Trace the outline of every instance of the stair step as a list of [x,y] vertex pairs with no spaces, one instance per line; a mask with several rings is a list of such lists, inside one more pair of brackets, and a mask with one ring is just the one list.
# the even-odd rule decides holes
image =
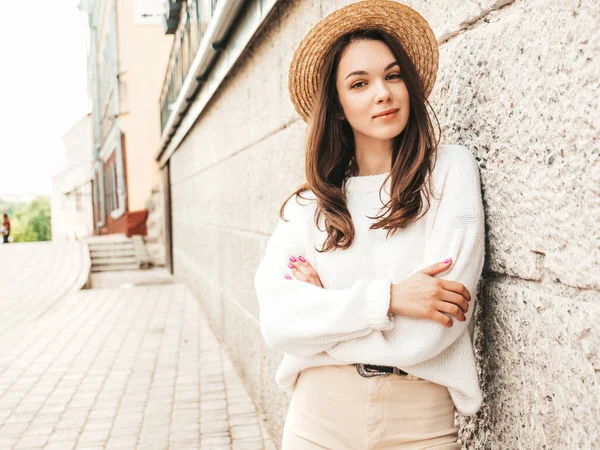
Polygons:
[[152,261],[148,252],[145,246],[144,238],[138,235],[128,238],[124,235],[109,235],[105,236],[89,238],[87,241],[92,263],[92,272],[115,270],[139,269],[145,266],[150,267]]
[[108,243],[100,244],[90,244],[89,247],[91,249],[97,249],[116,248],[134,248],[134,243],[132,242],[125,242],[121,243],[107,242]]
[[96,266],[92,266],[91,271],[92,272],[104,272],[108,271],[131,270],[138,270],[139,268],[137,264],[114,264],[116,265]]
[[137,264],[137,261],[135,257],[128,256],[126,257],[114,257],[96,258],[92,258],[92,266],[96,266],[106,264]]
[[98,250],[90,251],[90,255],[102,254],[117,255],[126,255],[133,256],[135,253],[134,249],[122,250],[113,250],[108,249],[104,250]]
[[102,235],[90,236],[85,239],[88,244],[102,243],[109,242],[122,242],[131,240],[124,234],[111,234],[107,235]]
[[103,253],[112,252],[121,254],[122,253],[129,253],[133,254],[136,250],[132,247],[130,248],[110,248],[94,249],[90,249],[90,254],[97,253]]
[[123,256],[134,256],[136,253],[132,250],[129,249],[125,250],[94,250],[90,251],[90,255],[92,258],[99,257]]
[[116,244],[104,245],[90,245],[88,248],[91,250],[105,250],[109,248],[135,248],[135,246],[132,241],[131,243],[115,245]]

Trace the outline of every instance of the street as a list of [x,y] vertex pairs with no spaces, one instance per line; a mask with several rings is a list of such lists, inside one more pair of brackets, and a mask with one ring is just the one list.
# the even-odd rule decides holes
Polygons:
[[[81,247],[70,244],[18,244],[0,248],[0,267],[4,269],[0,289],[3,321],[0,331],[0,449],[249,449],[271,448],[259,414],[222,348],[211,331],[195,299],[185,285],[180,283],[79,290],[83,272],[90,269],[82,266]],[[34,254],[36,270],[28,270]]]

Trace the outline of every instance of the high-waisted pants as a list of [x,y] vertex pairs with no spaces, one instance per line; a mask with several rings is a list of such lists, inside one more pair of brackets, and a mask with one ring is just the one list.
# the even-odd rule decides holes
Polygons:
[[454,405],[446,387],[412,376],[390,374],[386,376],[365,378],[358,374],[354,365],[324,366],[307,369],[301,372],[293,393],[284,428],[282,450],[314,450],[319,449],[342,450],[418,450],[426,449],[443,450],[460,450],[463,446],[457,442],[458,434],[454,422]]

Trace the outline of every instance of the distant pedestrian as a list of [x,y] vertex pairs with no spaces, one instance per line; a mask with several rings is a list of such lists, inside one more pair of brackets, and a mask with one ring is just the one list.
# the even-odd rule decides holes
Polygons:
[[10,221],[6,212],[3,216],[3,226],[2,230],[3,238],[3,243],[6,243],[5,244],[9,242],[10,228]]

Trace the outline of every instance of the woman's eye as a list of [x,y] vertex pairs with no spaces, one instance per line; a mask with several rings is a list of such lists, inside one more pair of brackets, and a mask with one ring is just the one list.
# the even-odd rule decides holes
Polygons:
[[351,87],[351,89],[359,88],[363,86],[361,85],[367,84],[363,82],[356,82],[358,83],[354,83]]
[[388,75],[388,78],[398,79],[402,77],[401,74],[397,73],[396,74],[392,74]]

